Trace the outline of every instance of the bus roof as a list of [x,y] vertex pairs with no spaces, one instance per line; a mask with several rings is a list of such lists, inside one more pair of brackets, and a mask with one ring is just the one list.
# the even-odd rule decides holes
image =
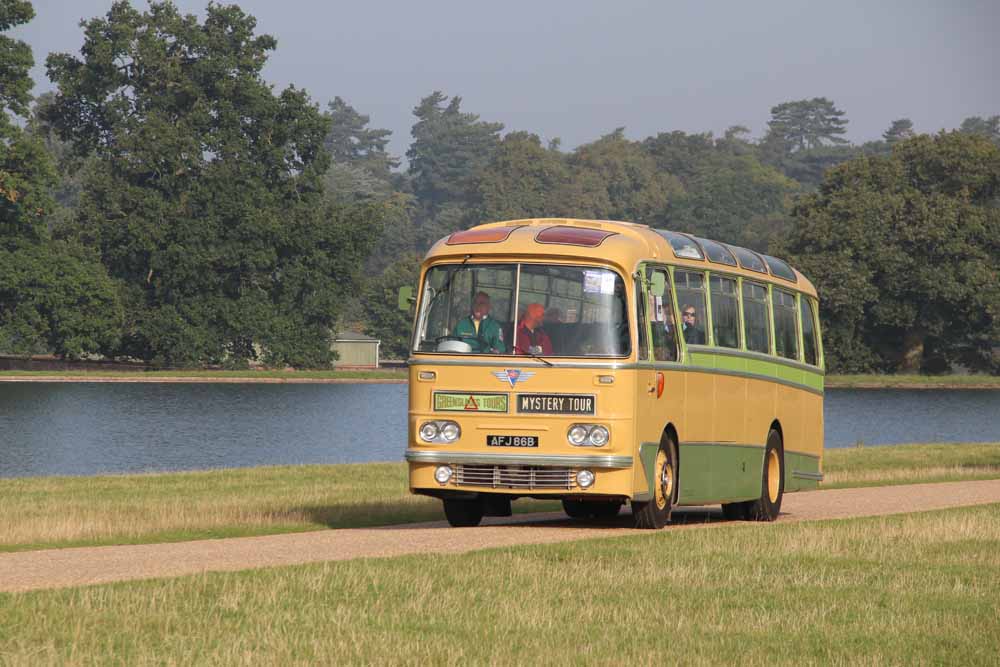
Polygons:
[[816,295],[815,287],[804,275],[781,260],[739,247],[683,233],[651,228],[641,224],[619,221],[560,218],[534,218],[494,222],[459,231],[441,239],[432,246],[425,259],[425,265],[447,258],[484,257],[495,258],[506,257],[545,256],[563,259],[583,259],[614,264],[631,273],[641,261],[658,261],[680,266],[708,269],[791,287],[812,296]]

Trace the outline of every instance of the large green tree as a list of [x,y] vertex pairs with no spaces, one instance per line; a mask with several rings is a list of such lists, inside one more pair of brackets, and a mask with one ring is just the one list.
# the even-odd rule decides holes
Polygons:
[[984,138],[955,132],[931,136],[923,135],[896,143],[891,157],[860,157],[831,170],[817,193],[807,196],[794,211],[797,225],[787,249],[796,263],[815,281],[821,297],[828,360],[833,371],[897,371],[934,370],[956,362],[978,369],[1000,369],[992,351],[1000,339],[1000,206],[1000,149]]
[[357,288],[359,270],[377,232],[379,209],[371,205],[341,206],[324,197],[322,178],[330,162],[324,146],[330,123],[304,91],[290,87],[276,94],[260,74],[276,44],[272,36],[255,34],[256,20],[235,6],[209,4],[204,20],[181,14],[171,2],[152,2],[144,13],[119,0],[106,15],[84,22],[85,38],[80,57],[52,53],[46,64],[59,92],[44,117],[81,154],[94,156],[71,234],[98,249],[104,264],[122,286],[126,301],[126,332],[120,352],[159,364],[241,363],[262,356],[266,363],[316,367],[330,362],[330,335],[346,296]]
[[121,312],[114,288],[104,269],[94,257],[77,244],[52,240],[49,228],[56,205],[51,193],[56,182],[56,172],[43,143],[34,135],[23,130],[15,121],[15,117],[27,118],[32,82],[28,74],[34,60],[27,45],[2,33],[31,19],[34,15],[31,3],[14,0],[0,1],[0,351],[24,354],[53,352],[64,357],[77,357],[110,349],[114,346],[120,332]]

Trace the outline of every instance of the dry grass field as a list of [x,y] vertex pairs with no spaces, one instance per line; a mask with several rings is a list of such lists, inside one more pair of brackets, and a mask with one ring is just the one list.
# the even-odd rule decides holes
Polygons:
[[[6,479],[0,486],[0,551],[24,550],[50,547],[173,541],[266,534],[333,528],[385,525],[443,518],[439,502],[408,494],[405,464],[371,464],[267,467],[164,474]],[[869,448],[828,451],[825,461],[826,481],[823,488],[1000,477],[1000,444],[874,446]],[[559,503],[523,500],[514,503],[515,512],[559,510]]]
[[1000,618],[1000,505],[880,518],[804,523],[738,524],[542,546],[513,547],[453,556],[421,556],[360,560],[0,596],[0,661],[8,665],[71,664],[485,664],[912,665],[917,664],[996,665]]

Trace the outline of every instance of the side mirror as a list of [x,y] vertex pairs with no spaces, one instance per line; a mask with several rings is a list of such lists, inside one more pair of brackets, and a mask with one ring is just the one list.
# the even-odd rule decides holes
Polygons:
[[411,305],[415,300],[413,293],[413,286],[403,286],[399,288],[398,299],[398,308],[403,311],[408,311]]
[[650,289],[653,296],[662,297],[666,290],[666,283],[665,274],[658,271],[656,271],[651,274],[650,285]]

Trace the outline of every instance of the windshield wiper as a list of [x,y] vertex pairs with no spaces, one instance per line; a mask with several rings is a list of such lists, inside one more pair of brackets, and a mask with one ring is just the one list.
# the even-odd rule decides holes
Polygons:
[[519,346],[514,345],[514,349],[542,362],[550,367],[554,366],[552,363],[545,359],[540,356],[533,353],[529,350],[525,350]]

